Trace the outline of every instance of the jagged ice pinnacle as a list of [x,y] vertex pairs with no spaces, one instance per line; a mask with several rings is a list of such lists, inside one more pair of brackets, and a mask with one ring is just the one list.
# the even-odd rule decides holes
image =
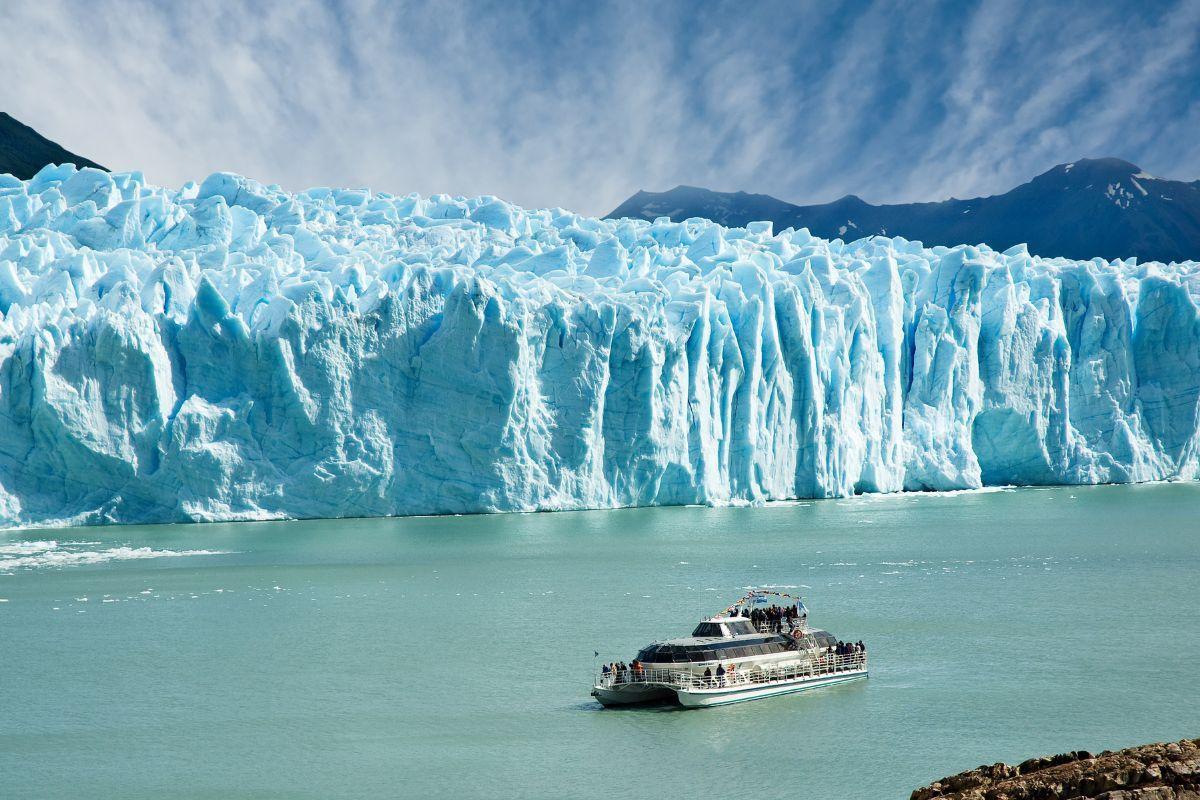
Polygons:
[[1128,482],[1200,475],[1200,265],[1063,260],[969,246],[930,248],[899,238],[824,241],[803,230],[773,234],[767,222],[730,230],[705,221],[598,220],[557,209],[523,210],[495,198],[400,197],[361,190],[316,189],[296,194],[225,173],[173,191],[147,185],[139,173],[113,174],[47,166],[29,182],[0,176],[0,525],[418,514],[731,502],[1016,484]]

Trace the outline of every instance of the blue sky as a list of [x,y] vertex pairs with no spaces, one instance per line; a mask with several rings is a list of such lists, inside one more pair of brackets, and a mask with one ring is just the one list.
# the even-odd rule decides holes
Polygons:
[[640,188],[663,190],[680,183],[768,193],[794,202],[820,202],[853,192],[874,203],[999,193],[1054,165],[1082,157],[1117,155],[1163,177],[1200,178],[1200,1],[1112,3],[983,2],[765,3],[386,3],[303,0],[281,3],[9,0],[0,6],[4,109],[67,147],[117,169],[142,169],[152,181],[173,185],[225,168],[294,189],[315,185],[353,185],[395,192],[495,194],[525,205],[558,205],[598,215]]

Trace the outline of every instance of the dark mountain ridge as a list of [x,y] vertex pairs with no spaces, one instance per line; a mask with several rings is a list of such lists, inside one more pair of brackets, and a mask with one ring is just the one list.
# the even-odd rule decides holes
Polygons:
[[0,174],[7,173],[26,181],[48,164],[74,163],[79,168],[88,167],[107,169],[91,160],[70,152],[4,112],[0,112]]
[[947,245],[985,243],[999,251],[1023,242],[1036,254],[1078,259],[1135,257],[1141,260],[1169,261],[1200,260],[1200,181],[1186,182],[1153,177],[1132,163],[1114,158],[1097,158],[1059,165],[1006,193],[973,199],[874,206],[851,194],[830,203],[800,206],[760,194],[716,192],[686,185],[661,193],[639,191],[607,216],[612,218],[629,217],[651,220],[662,215],[677,221],[697,216],[738,228],[754,220],[770,220],[777,230],[806,227],[814,234],[826,238],[853,239],[876,234],[905,237],[931,245]]

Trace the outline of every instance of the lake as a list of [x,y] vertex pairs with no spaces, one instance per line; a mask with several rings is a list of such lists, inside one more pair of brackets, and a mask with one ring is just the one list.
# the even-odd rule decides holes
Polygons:
[[[1200,734],[1200,485],[1168,484],[881,496],[739,508],[674,508],[522,515],[62,529],[0,532],[0,774],[5,796],[55,798],[629,797],[902,798],[930,780],[985,763],[1084,748],[1096,750]],[[587,695],[596,657],[627,660],[651,640],[686,635],[700,616],[721,610],[751,586],[795,587],[809,606],[811,623],[870,646],[870,680],[713,710],[603,710]]]

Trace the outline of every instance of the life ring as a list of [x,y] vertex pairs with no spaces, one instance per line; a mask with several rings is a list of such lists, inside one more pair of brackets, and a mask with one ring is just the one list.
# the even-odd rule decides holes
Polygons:
[[804,634],[800,629],[797,629],[792,632],[792,638],[797,641],[798,641],[802,638]]

